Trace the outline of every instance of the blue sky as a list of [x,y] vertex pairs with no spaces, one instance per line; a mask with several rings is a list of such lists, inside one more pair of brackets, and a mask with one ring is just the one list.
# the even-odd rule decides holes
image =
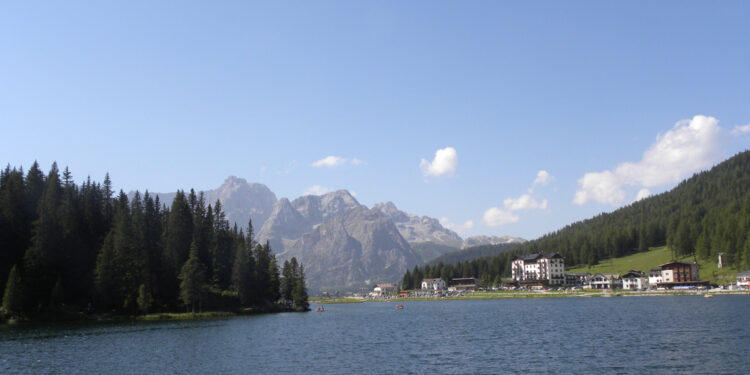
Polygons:
[[463,234],[496,234],[534,238],[567,224],[632,202],[637,196],[669,190],[680,180],[749,147],[750,125],[750,34],[747,24],[748,2],[418,2],[202,2],[118,2],[8,3],[0,8],[0,163],[27,168],[36,159],[46,171],[53,161],[69,166],[78,182],[88,175],[99,181],[109,171],[117,188],[162,191],[217,188],[229,174],[268,185],[279,197],[296,197],[306,192],[346,188],[366,205],[389,200],[408,212],[440,218]]

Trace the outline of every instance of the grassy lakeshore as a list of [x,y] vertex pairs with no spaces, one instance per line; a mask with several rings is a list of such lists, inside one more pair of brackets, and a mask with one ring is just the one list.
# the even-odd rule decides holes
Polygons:
[[426,301],[467,300],[517,299],[540,298],[576,298],[599,297],[627,297],[650,296],[698,295],[708,294],[717,295],[722,295],[737,294],[750,295],[750,291],[643,291],[636,291],[616,290],[612,291],[604,290],[579,290],[566,293],[562,291],[489,291],[477,292],[458,296],[436,297],[405,297],[407,298],[394,297],[390,299],[340,298],[325,299],[323,298],[311,299],[311,303],[322,304],[356,303],[375,302],[393,302]]

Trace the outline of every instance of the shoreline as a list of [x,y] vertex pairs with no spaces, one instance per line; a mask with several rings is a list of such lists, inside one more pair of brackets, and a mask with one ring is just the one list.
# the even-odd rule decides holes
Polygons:
[[309,303],[322,304],[370,303],[421,301],[477,300],[514,299],[545,298],[599,298],[622,297],[645,297],[698,295],[750,295],[750,291],[670,291],[623,291],[580,291],[567,293],[561,292],[539,291],[519,291],[497,292],[477,292],[470,294],[455,296],[436,296],[402,297],[395,296],[389,299],[381,298],[349,297],[325,299],[311,298]]
[[22,319],[12,318],[4,320],[0,320],[0,327],[5,326],[34,325],[32,324],[63,324],[67,323],[96,324],[131,322],[188,321],[193,320],[216,319],[230,318],[268,314],[301,312],[293,309],[269,309],[267,310],[220,311],[188,312],[168,312],[139,315],[113,315],[101,314],[87,315],[80,313],[68,313],[60,315],[48,315],[43,318],[24,318]]

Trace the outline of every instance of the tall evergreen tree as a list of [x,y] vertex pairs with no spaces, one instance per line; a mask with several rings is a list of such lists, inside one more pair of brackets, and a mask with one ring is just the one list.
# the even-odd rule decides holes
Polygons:
[[162,286],[162,293],[165,298],[169,299],[177,297],[178,287],[176,283],[177,276],[182,266],[188,258],[190,246],[193,239],[193,217],[191,208],[183,192],[178,191],[173,201],[164,233],[164,242],[163,277],[160,283]]
[[255,302],[254,273],[253,265],[251,261],[252,255],[246,245],[244,235],[240,232],[235,241],[235,252],[232,276],[232,282],[233,288],[237,293],[243,306],[249,306]]
[[180,299],[187,308],[191,308],[194,314],[196,310],[196,305],[202,310],[202,302],[205,296],[205,275],[204,268],[200,261],[197,246],[194,241],[190,248],[190,254],[188,259],[183,266],[179,275],[180,285]]
[[301,264],[296,271],[294,277],[295,283],[294,288],[292,294],[293,303],[295,308],[300,311],[308,311],[309,309],[308,296],[306,288],[305,277],[304,272],[304,268]]
[[24,295],[23,284],[20,273],[17,266],[13,266],[9,275],[4,291],[2,303],[2,309],[5,315],[18,316],[23,312],[23,299]]
[[284,261],[282,268],[281,291],[281,298],[285,303],[288,301],[292,301],[292,293],[296,281],[295,276],[293,272],[293,267],[296,267],[296,259],[294,256],[291,261],[294,262],[294,265],[288,261]]

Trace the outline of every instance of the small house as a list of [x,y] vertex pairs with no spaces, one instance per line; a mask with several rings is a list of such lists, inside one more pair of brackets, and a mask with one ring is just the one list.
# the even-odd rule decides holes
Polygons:
[[469,290],[473,291],[479,288],[481,284],[481,280],[473,277],[468,278],[456,278],[452,279],[451,284],[451,288],[456,291],[462,291]]
[[607,274],[597,273],[591,277],[589,285],[591,289],[607,289],[622,288],[622,281],[619,275],[611,274]]
[[395,290],[395,286],[392,284],[385,283],[387,284],[376,284],[376,285],[373,290],[370,294],[377,297],[382,296],[393,293]]

